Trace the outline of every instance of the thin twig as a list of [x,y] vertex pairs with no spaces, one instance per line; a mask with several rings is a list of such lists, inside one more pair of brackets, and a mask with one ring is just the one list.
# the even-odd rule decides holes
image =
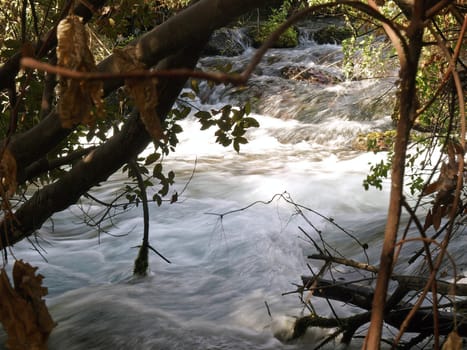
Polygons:
[[148,248],[158,255],[158,256],[166,262],[170,264],[171,264],[171,261],[164,256],[153,247],[150,245],[149,244]]
[[355,260],[336,257],[328,255],[317,254],[313,254],[308,256],[309,259],[312,259],[323,260],[327,262],[332,262],[343,265],[353,267],[359,269],[368,271],[374,273],[378,273],[378,268],[372,265],[355,261]]

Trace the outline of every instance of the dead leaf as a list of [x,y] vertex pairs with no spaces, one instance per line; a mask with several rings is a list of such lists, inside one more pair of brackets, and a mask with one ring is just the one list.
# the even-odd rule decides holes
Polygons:
[[134,79],[126,81],[126,86],[139,111],[141,119],[151,137],[157,140],[162,140],[164,137],[161,122],[156,112],[156,108],[158,103],[157,98],[157,90],[156,86],[157,82],[155,79],[149,79],[139,80]]
[[440,182],[436,181],[432,183],[427,185],[423,190],[422,195],[426,196],[427,195],[431,194],[438,191],[440,187],[439,183]]
[[448,336],[448,337],[442,348],[442,350],[462,350],[462,339],[458,334],[456,331],[452,331]]
[[453,162],[449,161],[448,163],[445,162],[441,165],[440,174],[437,180],[431,184],[427,185],[423,191],[422,195],[427,195],[431,194],[435,192],[448,193],[455,190],[457,182],[458,165],[457,162]]
[[34,274],[38,269],[20,260],[15,262],[13,269],[14,290],[4,269],[0,270],[0,297],[2,301],[0,304],[0,320],[8,336],[6,347],[9,349],[22,350],[29,349],[46,350],[48,337],[55,325],[49,313],[42,297],[47,294],[47,288],[42,287],[42,282],[43,276]]
[[436,230],[438,230],[441,225],[442,216],[442,212],[441,207],[436,207],[438,208],[433,208],[432,218],[433,220],[433,225]]
[[426,186],[422,193],[423,196],[436,193],[434,198],[433,207],[426,216],[424,228],[426,229],[433,225],[436,230],[440,227],[442,218],[448,215],[451,211],[452,204],[457,186],[459,167],[458,156],[463,156],[463,151],[462,147],[452,142],[447,145],[447,152],[448,160],[442,163],[438,179],[434,182]]
[[[160,140],[164,139],[164,132],[159,118],[156,111],[158,103],[157,80],[156,78],[149,78],[143,79],[125,79],[125,86],[139,111],[141,119],[148,133],[156,140]],[[138,59],[136,55],[135,47],[130,46],[126,48],[113,50],[114,52],[120,72],[130,72],[141,71],[145,69],[145,66]]]
[[430,209],[427,214],[426,219],[425,217],[424,230],[425,232],[432,224],[433,226],[433,219],[432,210]]
[[[101,81],[81,81],[74,79],[68,79],[61,77],[59,83],[59,95],[58,110],[61,121],[64,128],[72,128],[75,124],[83,123],[90,126],[94,125],[96,117],[103,114],[103,86]],[[70,69],[85,72],[97,71],[94,58],[88,46],[88,35],[80,17],[73,15],[69,15],[58,24],[57,31],[57,64]]]
[[3,152],[2,158],[0,164],[0,179],[6,196],[9,198],[15,193],[17,185],[16,179],[17,175],[17,167],[16,160],[8,148],[6,148]]

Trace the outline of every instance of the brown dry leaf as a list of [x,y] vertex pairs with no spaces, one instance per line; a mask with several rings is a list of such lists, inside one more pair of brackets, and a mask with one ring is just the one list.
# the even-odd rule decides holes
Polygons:
[[16,180],[17,174],[17,166],[16,161],[9,149],[4,149],[2,157],[0,164],[0,176],[1,184],[3,187],[5,194],[8,198],[12,196],[15,193],[17,184]]
[[422,194],[424,195],[428,195],[435,192],[443,193],[447,193],[452,191],[456,189],[457,178],[458,166],[456,161],[452,162],[450,161],[447,163],[445,162],[441,165],[440,174],[437,180],[431,184],[427,185]]
[[425,232],[432,224],[433,226],[433,219],[432,210],[430,209],[427,214],[427,215],[425,219],[424,227],[423,227]]
[[436,192],[442,192],[446,193],[455,190],[457,182],[457,177],[459,166],[457,155],[462,155],[462,149],[457,145],[453,143],[449,143],[447,147],[448,162],[444,162],[441,166],[440,173],[438,179],[434,182],[428,185],[423,191],[423,195],[427,195]]
[[162,140],[164,137],[161,122],[156,112],[157,102],[157,92],[155,79],[146,80],[139,80],[133,79],[126,81],[126,86],[139,111],[141,119],[146,129],[151,136],[152,137],[157,140]]
[[47,294],[47,288],[42,287],[42,282],[43,276],[39,275],[35,276],[36,268],[20,260],[15,262],[13,269],[13,277],[15,288],[13,289],[11,285],[6,272],[2,269],[0,272],[0,297],[2,301],[0,304],[0,320],[8,336],[6,347],[9,349],[21,350],[28,349],[47,350],[47,338],[55,325],[49,313],[42,297]]
[[449,214],[451,205],[454,198],[454,193],[456,189],[458,177],[459,165],[457,157],[463,153],[461,149],[455,143],[449,143],[447,149],[448,161],[442,163],[438,179],[434,182],[426,186],[421,195],[428,195],[436,192],[432,209],[428,214],[425,221],[425,230],[432,224],[436,230],[440,227],[442,218]]
[[442,350],[462,350],[462,339],[458,334],[456,331],[452,331],[448,336],[448,337],[442,348]]
[[434,182],[427,185],[423,190],[422,195],[426,196],[427,195],[431,194],[438,191],[440,189],[440,185],[438,180]]
[[[63,128],[70,128],[79,123],[83,123],[92,126],[95,122],[96,116],[103,114],[103,85],[101,81],[81,81],[73,79],[68,79],[61,77],[59,83],[59,93],[60,97],[58,105],[58,110]],[[57,31],[57,65],[83,72],[91,72],[96,70],[95,62],[92,54],[88,46],[88,35],[80,17],[73,15],[69,15],[58,24]],[[93,108],[94,106],[96,110],[94,113]]]
[[440,207],[435,207],[437,208],[433,208],[432,218],[433,222],[433,227],[434,225],[435,230],[438,230],[441,225],[441,221],[443,216],[442,213],[442,208]]
[[[156,112],[156,108],[158,104],[157,79],[153,78],[146,79],[125,79],[125,85],[130,95],[139,111],[141,119],[147,131],[154,139],[159,140],[164,139],[164,134],[160,120]],[[121,72],[143,71],[146,67],[136,58],[135,47],[131,46],[126,48],[114,50],[117,64]]]

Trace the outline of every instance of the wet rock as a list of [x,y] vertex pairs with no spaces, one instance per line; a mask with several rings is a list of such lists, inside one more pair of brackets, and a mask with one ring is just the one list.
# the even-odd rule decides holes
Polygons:
[[360,134],[356,137],[352,143],[352,147],[354,150],[365,151],[365,152],[370,151],[376,152],[387,151],[391,150],[393,146],[395,138],[395,130],[389,130],[387,131],[376,131],[365,134]]
[[343,24],[339,25],[333,24],[322,28],[318,30],[313,34],[313,38],[317,44],[341,44],[344,39],[349,38],[352,34],[351,29]]
[[337,77],[330,74],[319,69],[315,68],[311,68],[299,66],[288,66],[281,69],[281,76],[284,78],[293,80],[306,81],[310,83],[316,83],[328,85],[341,81]]
[[204,50],[204,55],[209,56],[227,56],[229,57],[241,55],[245,50],[245,48],[248,44],[248,37],[236,29],[227,28],[223,28],[214,32]]
[[[291,48],[295,47],[299,44],[298,37],[298,31],[296,27],[292,26],[287,29],[272,45],[272,48]],[[267,23],[261,24],[259,30],[255,29],[249,33],[253,40],[253,47],[260,47],[278,27],[278,25],[272,25]]]

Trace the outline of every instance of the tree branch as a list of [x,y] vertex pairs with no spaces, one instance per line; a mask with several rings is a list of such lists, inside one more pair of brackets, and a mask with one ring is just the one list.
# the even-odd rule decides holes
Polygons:
[[[266,0],[201,0],[155,28],[129,46],[134,46],[142,62],[148,67],[153,67],[163,58],[178,52],[179,48],[190,47],[194,43],[205,42],[210,36],[213,30],[222,27],[241,14],[266,3]],[[19,177],[25,177],[20,173],[33,162],[42,158],[68,136],[72,130],[62,128],[58,114],[54,111],[41,121],[38,125],[23,133],[13,136],[9,144],[10,151],[16,159]],[[112,75],[121,72],[114,55],[111,55],[97,65],[98,72]],[[123,85],[123,79],[114,79],[104,81],[104,91],[106,95]],[[2,80],[2,72],[0,67],[0,83]],[[101,2],[93,2],[94,7]]]
[[[312,290],[315,297],[321,297],[352,304],[365,310],[371,311],[372,307],[371,301],[374,295],[373,289],[350,282],[342,283],[312,277],[302,276],[303,286],[307,286],[311,280],[315,280],[313,288],[308,288],[305,290]],[[360,326],[369,321],[371,312],[369,313],[364,312],[348,318],[332,319],[326,319],[315,316],[307,316],[302,319],[298,319],[295,327],[297,336],[303,334],[304,328],[311,327],[340,327],[345,331],[349,327],[354,326],[353,322],[358,322]],[[434,326],[432,320],[432,310],[428,307],[417,311],[406,330],[412,332],[427,334],[434,334]],[[448,335],[454,327],[454,320],[457,316],[458,322],[458,334],[464,337],[467,336],[467,321],[466,317],[459,314],[454,315],[452,312],[439,311],[439,329],[441,335]],[[384,319],[386,323],[396,328],[400,327],[411,310],[410,305],[403,305],[399,304],[394,306],[386,312]],[[415,281],[411,280],[413,276],[393,276],[406,291],[413,290],[417,291],[423,288],[429,280],[422,277]],[[444,282],[439,282],[441,286]],[[406,282],[410,279],[410,283]],[[449,307],[445,305],[442,307]]]
[[[7,223],[2,226],[0,248],[13,244],[33,233],[37,229],[55,212],[63,210],[74,203],[93,186],[106,179],[131,159],[137,156],[148,144],[151,140],[135,111],[125,124],[121,131],[91,153],[83,160],[79,162],[66,174],[56,182],[39,190],[15,212],[15,218],[4,218]],[[157,64],[156,69],[193,69],[197,61],[199,53],[207,41],[213,30],[226,24],[240,14],[265,3],[265,0],[202,0],[162,24],[144,36],[134,45],[142,61],[149,67]],[[11,150],[20,166],[24,167],[39,159],[62,140],[71,131],[62,128],[56,114],[51,114],[36,127],[17,137],[12,141]],[[182,78],[159,78],[157,115],[163,120],[171,108],[186,80]],[[103,72],[119,72],[120,70],[113,55],[99,64],[98,69]],[[105,88],[106,93],[121,85],[121,79],[106,81]],[[173,53],[174,55],[160,61],[164,57]],[[35,150],[40,147],[31,143],[39,143],[41,150]]]
[[20,183],[30,180],[44,173],[45,172],[53,170],[61,166],[69,165],[88,154],[97,147],[94,146],[83,149],[79,149],[63,157],[58,158],[51,160],[44,158],[37,161],[33,163],[25,169],[23,174],[24,178],[19,178],[16,180]]
[[[2,225],[0,248],[13,244],[30,235],[37,229],[54,213],[65,209],[76,202],[86,192],[92,187],[105,180],[124,164],[144,150],[151,140],[136,111],[134,111],[120,133],[116,134],[78,163],[67,173],[56,182],[39,190],[15,212],[15,218],[4,218],[7,223]],[[176,79],[160,79],[159,84],[159,94],[157,112],[159,116],[165,116],[169,111],[186,80]],[[191,68],[196,64],[202,45],[198,44],[194,47],[184,49],[177,55],[163,61],[160,65],[179,67],[185,66]],[[6,232],[5,228],[12,228]]]

